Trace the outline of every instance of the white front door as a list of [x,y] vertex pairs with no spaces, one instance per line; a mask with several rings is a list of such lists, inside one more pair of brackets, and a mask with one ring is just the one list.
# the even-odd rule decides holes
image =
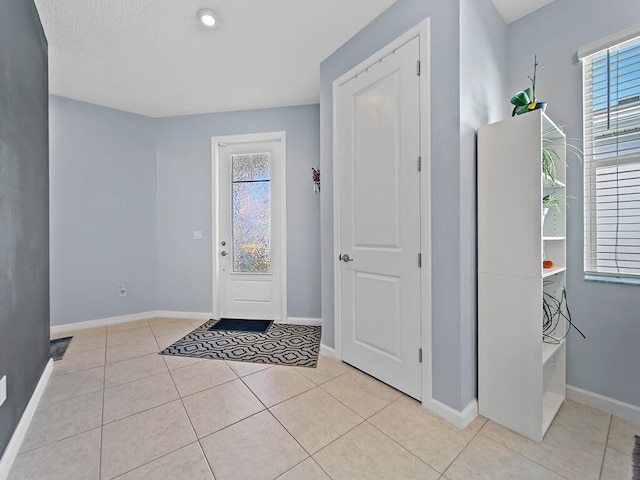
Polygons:
[[213,313],[220,317],[230,318],[283,320],[286,302],[282,299],[285,292],[284,220],[284,168],[284,133],[217,137],[213,139],[214,161],[214,227],[217,233],[214,237],[214,298],[218,301]]
[[339,308],[341,320],[341,343],[342,359],[417,399],[421,399],[421,368],[420,364],[421,330],[420,266],[421,198],[418,158],[420,154],[420,87],[417,63],[420,56],[419,38],[415,38],[336,89],[336,166],[339,170],[339,248],[341,259],[336,258],[340,281]]

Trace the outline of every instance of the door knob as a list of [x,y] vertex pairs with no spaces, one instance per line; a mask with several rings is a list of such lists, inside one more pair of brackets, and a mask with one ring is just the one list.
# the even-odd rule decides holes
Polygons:
[[226,256],[227,254],[227,252],[225,251],[221,251],[221,256]]
[[348,256],[350,255],[346,254],[342,254],[339,256],[339,260],[344,261],[345,263],[353,261],[353,259]]

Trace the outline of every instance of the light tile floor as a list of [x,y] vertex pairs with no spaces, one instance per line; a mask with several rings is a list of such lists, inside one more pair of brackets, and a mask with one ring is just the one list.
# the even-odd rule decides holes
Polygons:
[[183,478],[194,480],[258,480],[263,479],[312,480],[401,479],[450,480],[485,479],[631,480],[634,435],[640,435],[640,425],[569,400],[564,404],[541,445],[479,416],[463,431],[425,410],[419,403],[338,360],[322,356],[316,369],[285,367],[157,355],[159,351],[202,323],[181,319],[156,318],[137,322],[76,332],[64,360],[54,363],[54,371],[9,477],[13,480],[97,479],[156,480]]

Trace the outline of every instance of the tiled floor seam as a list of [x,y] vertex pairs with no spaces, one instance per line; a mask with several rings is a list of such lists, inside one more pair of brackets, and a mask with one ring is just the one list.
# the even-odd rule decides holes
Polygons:
[[479,435],[481,431],[488,422],[486,419],[483,424],[471,437],[465,444],[463,448],[458,453],[454,458],[446,467],[441,474],[442,478],[446,479],[445,475],[448,470],[455,462],[466,449],[475,438]]
[[526,459],[529,461],[534,463],[548,471],[549,471],[558,476],[564,479],[569,480],[575,480],[555,471],[535,460],[509,447],[509,446],[499,442],[492,438],[486,435],[480,431],[479,433],[489,440],[509,450],[517,455]]
[[[41,406],[46,407],[44,406],[49,406],[58,404],[72,400],[84,397],[91,395],[93,395],[100,391],[101,390],[93,390],[95,391],[85,393],[75,396],[45,403],[43,405],[42,401],[39,403],[38,408]],[[93,367],[93,369],[98,368],[102,368],[100,367]]]
[[18,456],[25,454],[34,452],[43,448],[48,447],[55,444],[75,437],[97,429],[102,427],[101,426],[94,426],[68,436],[56,439],[52,441],[46,442],[34,448],[22,451],[22,450],[19,451]]
[[394,443],[410,454],[412,456],[422,463],[426,465],[439,475],[443,475],[445,472],[441,472],[433,466],[428,463],[409,450],[408,448],[404,446],[389,435],[380,429],[375,425],[371,423],[367,420],[364,421],[369,425],[388,438]]
[[197,444],[202,451],[202,448],[198,440],[195,441],[191,442],[180,447],[172,451],[162,455],[149,461],[139,465],[118,475],[115,477],[106,478],[103,480],[116,480],[134,471],[147,465],[163,458],[191,445]]
[[[104,427],[103,429],[104,421],[105,400],[106,380],[106,358],[107,348],[105,348],[105,364],[103,367],[103,378],[102,399],[100,437],[99,459],[98,468],[99,468],[98,475],[99,480],[103,479],[102,478],[102,457],[103,443]],[[106,343],[106,336],[105,338],[105,345]]]
[[607,434],[601,463],[600,470],[598,477],[598,479],[601,479],[603,474],[604,464],[608,447],[611,428],[613,421],[613,415],[609,415],[609,424],[607,430]]
[[105,390],[108,390],[126,385],[132,383],[144,380],[166,374],[170,372],[167,366],[167,370],[159,373],[156,373],[142,377],[111,385],[107,387],[106,384],[106,370],[105,373]]
[[[90,367],[75,371],[67,373],[56,374],[52,374],[52,378],[57,377],[66,377],[66,376],[80,373],[88,371],[96,368],[105,367],[105,363],[101,365],[95,365]],[[106,353],[106,348],[105,351]]]
[[[359,413],[354,410],[339,399],[330,392],[323,388],[322,385],[318,385],[317,388],[320,388],[326,393],[344,406],[357,415],[367,421],[374,416],[401,398],[401,396],[393,400],[386,405],[366,417]],[[348,373],[350,372],[345,372]],[[324,382],[327,383],[329,382]]]
[[[327,444],[318,449],[314,452],[310,452],[297,440],[292,432],[286,427],[270,409],[278,405],[278,403],[267,409],[269,412],[287,432],[301,447],[308,455],[310,457],[317,453],[332,443],[336,440],[352,430],[366,421],[366,420],[359,416],[362,420],[353,427],[346,432],[341,435]],[[313,390],[312,388],[280,403],[283,403],[305,393],[307,393]],[[313,388],[318,388],[317,386]]]
[[[175,388],[179,398],[181,404],[196,439],[195,443],[197,443],[201,451],[209,469],[213,478],[214,477],[213,470],[208,458],[205,454],[201,444],[195,428],[187,410],[184,404],[182,395],[181,395],[169,368],[166,362],[163,357],[165,365],[169,371],[169,376]],[[160,349],[159,343],[154,335],[154,339],[159,349]],[[192,443],[179,447],[184,448]],[[139,466],[135,468],[141,468]]]

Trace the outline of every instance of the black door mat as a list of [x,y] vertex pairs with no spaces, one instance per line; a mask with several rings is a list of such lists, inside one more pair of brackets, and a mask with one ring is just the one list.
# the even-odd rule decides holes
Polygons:
[[213,331],[217,330],[232,331],[254,333],[266,333],[273,323],[273,320],[259,320],[235,319],[222,318],[207,329]]

